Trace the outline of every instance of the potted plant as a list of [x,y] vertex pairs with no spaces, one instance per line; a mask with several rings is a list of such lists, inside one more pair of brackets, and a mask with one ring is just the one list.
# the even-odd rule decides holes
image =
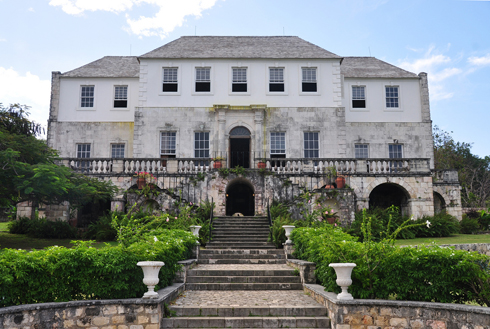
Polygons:
[[260,169],[262,169],[266,168],[266,162],[265,158],[261,158],[257,164],[257,168]]
[[147,184],[154,183],[156,182],[156,178],[150,173],[146,172],[136,172],[135,178],[136,176],[137,178],[137,183],[138,189],[143,189]]
[[336,167],[334,166],[330,166],[326,168],[326,173],[329,180],[329,182],[331,185],[337,175]]
[[213,167],[216,169],[222,168],[222,161],[225,160],[224,157],[218,156],[212,159],[214,162]]
[[345,183],[346,181],[344,176],[340,175],[339,177],[338,175],[335,181],[337,188],[343,188],[345,187]]

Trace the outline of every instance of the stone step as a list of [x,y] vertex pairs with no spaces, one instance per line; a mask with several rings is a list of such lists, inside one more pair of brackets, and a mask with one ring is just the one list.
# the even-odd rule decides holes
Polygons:
[[162,319],[160,328],[330,328],[330,322],[328,317],[324,316],[313,316],[309,317],[305,316],[271,317],[267,316],[263,317],[248,316],[238,317],[221,317],[211,316],[209,317],[174,317]]
[[300,283],[186,283],[186,290],[302,290],[304,286]]
[[204,254],[200,253],[199,260],[206,259],[212,259],[216,260],[223,259],[278,259],[286,259],[286,256],[283,254]]
[[260,316],[275,316],[279,317],[288,316],[318,316],[322,317],[326,315],[326,309],[323,305],[313,306],[290,306],[286,307],[280,306],[259,306],[255,307],[241,306],[216,306],[202,307],[182,306],[172,305],[168,308],[175,312],[175,316],[180,317],[205,316],[237,317]]
[[242,249],[240,250],[247,249],[276,249],[275,245],[269,244],[265,244],[261,245],[255,244],[249,244],[247,243],[238,245],[234,244],[224,243],[214,243],[214,244],[211,242],[206,245],[207,250],[208,249]]
[[229,242],[231,243],[235,242],[239,243],[250,242],[250,243],[263,242],[265,243],[269,241],[267,237],[226,237],[214,238],[214,236],[212,242],[219,243],[225,243]]
[[262,231],[269,230],[269,226],[268,225],[248,224],[224,224],[218,225],[215,223],[213,223],[213,231],[218,230],[240,230],[238,231],[249,230],[247,231],[253,230]]
[[201,259],[201,257],[198,261],[199,264],[286,264],[286,259],[250,259],[248,258],[244,259],[236,259],[238,258],[230,259]]
[[267,216],[213,216],[213,220],[231,220],[229,221],[236,220],[246,220],[244,219],[253,220],[268,220]]
[[195,269],[187,271],[187,276],[247,276],[289,276],[293,275],[294,269],[288,270],[203,270]]
[[207,249],[203,249],[201,250],[200,251],[200,255],[217,254],[236,254],[234,255],[243,254],[251,255],[256,254],[278,254],[282,255],[284,254],[284,250],[280,249],[266,250],[258,249],[254,250],[254,249],[239,250],[239,249],[235,250],[223,249],[224,250],[217,249],[213,249],[211,250]]
[[301,283],[301,278],[298,276],[215,276],[217,277],[209,276],[187,276],[187,283]]

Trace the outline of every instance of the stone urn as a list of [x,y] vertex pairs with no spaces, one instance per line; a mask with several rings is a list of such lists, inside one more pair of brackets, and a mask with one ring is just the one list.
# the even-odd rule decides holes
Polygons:
[[137,266],[140,266],[142,269],[144,274],[143,283],[148,286],[148,291],[144,294],[142,298],[158,298],[158,293],[154,291],[155,286],[159,283],[159,279],[158,275],[161,267],[164,266],[164,262],[158,261],[142,261],[137,263]]
[[336,283],[341,287],[342,291],[341,293],[337,295],[337,299],[342,300],[354,300],[353,296],[348,292],[348,288],[352,283],[351,276],[353,268],[357,266],[355,263],[330,263],[329,266],[334,268],[336,273],[337,277]]
[[292,242],[289,237],[291,233],[295,227],[296,226],[290,225],[285,225],[281,226],[285,229],[285,234],[287,238],[287,242],[286,240],[285,244],[292,244]]
[[[191,232],[192,232],[194,236],[196,236],[197,240],[199,237],[199,231],[201,227],[202,226],[192,225],[190,226]],[[197,241],[196,244],[199,245],[199,241]]]

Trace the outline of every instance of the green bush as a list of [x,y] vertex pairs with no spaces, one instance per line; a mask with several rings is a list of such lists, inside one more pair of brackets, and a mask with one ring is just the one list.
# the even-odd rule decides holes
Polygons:
[[456,234],[460,233],[460,223],[455,217],[443,212],[432,216],[424,216],[416,220],[415,223],[420,224],[424,224],[428,221],[430,223],[429,227],[426,225],[422,225],[417,227],[413,229],[416,233],[416,237],[447,237]]
[[42,218],[38,218],[30,219],[26,217],[21,217],[20,219],[9,222],[9,232],[15,234],[25,234],[32,238],[49,239],[66,239],[75,238],[77,234],[76,228],[71,227],[69,223],[64,221],[58,220],[53,221]]
[[[87,231],[83,235],[83,239],[89,239],[99,241],[115,241],[117,235],[117,231],[113,228],[112,223],[112,212],[101,217],[96,221],[90,224],[89,225]],[[118,212],[117,215],[122,217],[123,213],[122,212]]]
[[146,286],[142,282],[143,272],[135,263],[145,260],[166,262],[159,274],[160,282],[157,288],[161,288],[170,284],[179,267],[177,261],[189,258],[196,239],[190,232],[160,229],[152,232],[152,234],[141,235],[141,240],[126,247],[122,245],[97,249],[90,246],[90,242],[77,241],[75,248],[53,247],[42,250],[28,252],[23,250],[3,249],[0,253],[0,307],[32,303],[59,302],[74,300],[132,298],[141,297],[146,290]]
[[469,217],[464,214],[462,219],[460,223],[460,232],[463,234],[473,234],[477,232],[478,232],[480,225],[478,219],[479,218],[473,218]]

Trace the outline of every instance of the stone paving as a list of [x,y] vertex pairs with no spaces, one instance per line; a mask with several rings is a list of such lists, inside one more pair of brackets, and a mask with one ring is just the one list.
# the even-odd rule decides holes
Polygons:
[[172,305],[181,306],[206,307],[218,307],[222,306],[233,307],[270,307],[276,306],[287,307],[310,306],[319,306],[319,303],[309,296],[305,294],[302,290],[291,290],[287,291],[269,290],[262,290],[246,291],[242,290],[232,291],[220,291],[216,290],[196,291],[189,290],[184,292],[181,296],[172,303]]
[[193,267],[192,270],[217,270],[221,271],[228,270],[265,270],[269,271],[274,270],[289,270],[293,271],[294,269],[288,265],[282,264],[200,264]]

